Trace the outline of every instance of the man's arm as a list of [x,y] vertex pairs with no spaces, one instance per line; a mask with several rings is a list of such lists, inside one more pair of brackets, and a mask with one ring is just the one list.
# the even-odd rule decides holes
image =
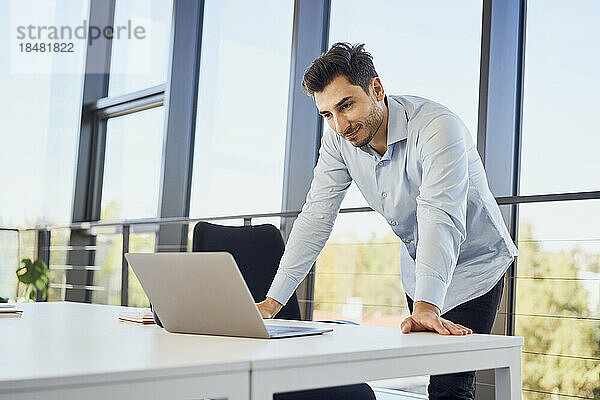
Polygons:
[[288,299],[305,277],[321,251],[330,234],[342,201],[351,182],[351,178],[339,150],[339,143],[334,132],[327,129],[322,138],[318,161],[314,171],[313,181],[305,203],[300,214],[294,223],[277,273],[268,292],[266,301],[256,304],[264,317],[271,318],[278,312],[282,305],[287,303]]
[[468,160],[464,137],[468,133],[458,118],[452,115],[443,115],[433,120],[420,133],[418,149],[422,167],[422,181],[417,199],[417,221],[419,242],[417,246],[416,263],[416,284],[413,315],[405,320],[401,326],[404,333],[416,330],[433,330],[443,334],[457,334],[472,333],[470,329],[441,318],[440,314],[448,286],[451,280],[457,261],[461,244],[466,238],[466,208],[468,188]]

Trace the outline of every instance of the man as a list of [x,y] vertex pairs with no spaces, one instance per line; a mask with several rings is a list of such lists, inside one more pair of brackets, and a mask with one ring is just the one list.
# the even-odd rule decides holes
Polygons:
[[[330,50],[315,60],[305,73],[302,84],[304,91],[313,98],[318,109],[330,128],[324,133],[311,187],[301,213],[295,222],[277,273],[265,300],[257,305],[264,318],[273,318],[308,272],[328,238],[345,193],[353,179],[371,207],[385,217],[394,232],[401,240],[401,276],[411,314],[401,324],[402,333],[429,330],[445,335],[460,335],[472,333],[490,333],[503,289],[503,275],[518,253],[501,218],[500,211],[489,189],[482,163],[468,131],[462,121],[448,109],[434,102],[414,96],[386,96],[382,83],[374,68],[371,55],[360,46],[336,42]],[[431,376],[428,391],[431,399],[452,398],[474,399],[474,372]]]

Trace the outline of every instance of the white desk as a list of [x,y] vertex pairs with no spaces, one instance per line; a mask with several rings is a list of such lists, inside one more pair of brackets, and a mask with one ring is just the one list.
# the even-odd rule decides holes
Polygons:
[[171,334],[153,325],[143,326],[119,322],[116,316],[122,308],[118,307],[71,303],[23,304],[24,314],[20,319],[0,318],[0,400],[45,399],[167,398],[174,399],[226,398],[235,399],[270,399],[273,393],[409,376],[446,373],[478,369],[496,369],[497,399],[521,399],[521,337],[478,335],[447,337],[426,333],[402,335],[398,329],[346,326],[334,326],[335,332],[321,336],[271,340],[250,339]]
[[250,361],[239,358],[235,351],[228,351],[230,345],[242,340],[233,338],[215,338],[189,335],[172,335],[153,325],[141,325],[119,322],[117,315],[125,308],[75,303],[32,303],[19,305],[25,310],[21,318],[0,318],[0,400],[46,399],[50,400],[143,399],[188,399],[217,398],[248,399]]
[[[334,333],[306,343],[274,342],[253,355],[251,367],[251,399],[270,399],[273,393],[357,383],[366,381],[487,369],[495,369],[496,399],[521,399],[521,357],[522,337],[490,335],[444,336],[432,333],[402,334],[399,329],[336,325]],[[306,322],[296,322],[300,324],[315,324]]]

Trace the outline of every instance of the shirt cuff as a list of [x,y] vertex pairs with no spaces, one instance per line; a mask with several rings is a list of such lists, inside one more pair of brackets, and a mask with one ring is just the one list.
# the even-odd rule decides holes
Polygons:
[[426,275],[417,278],[416,283],[415,295],[414,302],[419,301],[423,301],[437,306],[441,312],[447,289],[446,284],[441,280],[435,277]]
[[285,305],[299,284],[293,279],[289,277],[284,273],[278,272],[275,277],[267,294],[267,297],[270,297],[279,302],[280,304]]

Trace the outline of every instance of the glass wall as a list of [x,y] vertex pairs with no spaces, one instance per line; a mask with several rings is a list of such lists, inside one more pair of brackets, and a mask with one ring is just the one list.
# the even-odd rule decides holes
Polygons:
[[[154,225],[144,225],[134,227],[129,239],[129,251],[133,253],[151,253],[155,252],[156,238],[155,228],[158,227]],[[128,306],[137,307],[149,307],[149,301],[138,280],[130,266],[129,267]]]
[[[160,106],[138,112],[135,106],[123,115],[109,118],[106,122],[106,139],[101,201],[101,220],[120,220],[158,217],[165,136],[165,108]],[[166,83],[172,33],[173,1],[116,0],[115,5],[114,26],[132,26],[134,30],[139,29],[143,37],[113,39],[111,47],[109,86],[108,93],[109,99]],[[121,304],[122,258],[124,236],[122,228],[118,226],[109,230],[97,229],[95,263],[99,268],[93,272],[92,301],[108,304]],[[136,225],[130,227],[129,252],[155,252],[157,225]],[[141,307],[148,306],[148,301],[133,271],[129,268],[129,276],[126,300],[128,305]]]
[[169,51],[169,44],[173,5],[172,0],[117,0],[115,4],[114,26],[131,26],[141,39],[137,40],[130,40],[126,38],[112,39],[109,90],[109,96],[116,96],[162,84],[166,81]]
[[293,20],[293,1],[265,0],[249,2],[241,0],[207,0],[205,4],[195,145],[190,217],[200,217],[267,212],[281,211],[291,48]]
[[79,130],[85,53],[85,47],[78,45],[72,53],[66,54],[57,53],[19,52],[19,45],[33,41],[28,39],[17,40],[17,26],[77,26],[88,17],[88,2],[40,1],[31,2],[13,1],[1,1],[0,6],[0,52],[3,56],[0,66],[0,85],[2,92],[0,99],[0,174],[0,225],[33,227],[38,224],[62,224],[71,222],[71,209]]
[[109,119],[107,123],[107,133],[101,208],[101,219],[109,220],[130,219],[158,216],[158,205],[164,133],[164,111],[163,106],[115,118]]
[[[50,273],[49,278],[50,282],[48,290],[48,301],[61,301],[65,300],[67,284],[67,272],[74,267],[68,264],[68,253],[70,248],[69,241],[71,231],[68,229],[54,229],[50,231],[50,237],[51,245],[49,253],[49,263]],[[98,267],[90,266],[82,266],[90,271]]]
[[[482,8],[483,0],[468,0],[457,2],[450,2],[442,0],[401,1],[379,0],[371,1],[368,6],[362,0],[332,0],[329,43],[341,41],[356,43],[365,43],[365,48],[373,55],[375,67],[388,95],[415,95],[441,103],[453,111],[463,120],[475,139],[477,134]],[[373,11],[372,18],[367,11]]]
[[[457,114],[465,122],[475,142],[477,135],[482,8],[483,0],[451,2],[441,0],[411,1],[400,1],[378,0],[369,3],[369,10],[376,10],[372,19],[365,16],[365,2],[360,0],[332,0],[329,44],[337,42],[365,43],[365,48],[373,55],[375,67],[383,83],[386,93],[390,95],[412,95],[426,98],[441,103]],[[367,206],[354,182],[349,189],[341,208]]]
[[[379,215],[372,212],[339,214],[330,238],[318,259],[315,274],[315,291],[313,320],[344,319],[354,321],[363,325],[397,327],[409,313],[400,276],[400,250],[401,242],[388,227],[387,221]],[[367,229],[351,229],[359,226]]]
[[[415,1],[393,1],[379,0],[369,3],[368,10],[375,10],[371,17],[367,12],[364,0],[332,0],[329,43],[339,42],[365,43],[365,49],[373,55],[375,67],[388,95],[412,95],[426,98],[441,103],[456,113],[465,122],[475,142],[477,134],[482,8],[483,0],[448,2],[440,0]],[[342,319],[355,321],[365,325],[397,327],[409,313],[400,276],[400,240],[393,233],[384,218],[373,212],[339,215],[330,238],[316,263],[313,319]],[[374,383],[378,387],[394,388],[412,392],[423,393],[427,384],[427,376]],[[342,204],[342,208],[367,206],[366,201],[353,182]]]
[[[365,49],[373,55],[376,69],[388,94],[421,96],[444,104],[459,115],[476,138],[478,103],[482,8],[482,1],[447,2],[430,0],[417,2],[401,1],[377,1],[368,6],[377,11],[375,18],[366,18],[364,1],[333,0],[331,10],[330,43],[341,41],[366,44]],[[362,312],[355,314],[369,324],[394,325],[407,313],[405,299],[400,281],[399,242],[384,219],[375,213],[359,213],[354,215],[344,214],[338,217],[331,237],[317,262],[315,286],[315,316],[324,315],[325,310],[329,318],[354,319],[343,311],[351,309],[349,301],[363,303]],[[366,206],[366,202],[353,183],[342,204],[342,208]],[[376,281],[386,286],[385,294],[375,295],[380,290]],[[360,290],[368,291],[361,296]]]
[[[525,398],[596,398],[600,392],[600,237],[598,228],[600,199],[519,205],[519,256],[517,265],[515,334],[526,337],[523,352],[523,386]],[[594,117],[595,110],[600,104],[596,95],[596,87],[600,87],[599,58],[597,51],[593,51],[600,39],[600,28],[597,23],[600,13],[600,3],[581,0],[528,0],[527,10],[520,187],[521,195],[531,195],[598,190],[596,172],[600,167],[600,159],[595,150],[600,144]]]
[[[20,47],[34,42],[28,35],[20,40],[16,30],[20,26],[75,26],[88,17],[88,1],[71,3],[62,1],[1,1],[0,6],[0,51],[2,58],[0,65],[0,87],[2,91],[0,98],[0,220],[0,226],[25,227],[48,224],[65,224],[71,221],[72,201],[80,119],[85,53],[85,47],[77,43],[72,53],[64,54],[20,51]],[[22,258],[35,259],[35,232],[24,232],[20,235],[10,231],[0,231],[0,297],[12,300],[19,297],[15,272]]]
[[546,398],[550,394],[595,398],[600,390],[600,286],[600,200],[579,201],[520,205],[519,244],[520,252],[517,271],[516,329],[515,334],[526,337],[523,349],[523,386],[526,398]]
[[6,300],[15,298],[17,289],[17,280],[15,274],[15,270],[20,262],[20,235],[18,231],[0,230],[0,298]]
[[14,237],[11,235],[3,235],[0,239],[8,240],[5,244],[4,248],[6,257],[10,257],[10,254],[17,255],[11,268],[10,264],[6,264],[6,268],[11,272],[6,274],[7,277],[12,276],[12,279],[6,283],[7,288],[15,284],[14,298],[10,295],[6,298],[10,301],[14,301],[24,299],[26,290],[25,286],[16,279],[15,271],[17,267],[22,265],[21,262],[22,259],[29,259],[33,260],[36,258],[37,250],[37,232],[34,230],[20,231],[20,238],[17,238],[18,242],[16,244],[17,246],[11,253],[10,248],[15,244]]
[[93,285],[87,289],[92,292],[92,303],[119,305],[121,304],[121,278],[123,242],[121,233],[117,232],[114,227],[109,227],[105,228],[97,228],[93,230],[96,240],[95,263],[99,268],[93,271]]
[[597,49],[600,42],[600,2],[584,0],[529,0],[527,15],[522,140],[520,190],[521,195],[596,190],[600,189],[598,174],[600,163],[597,150],[600,146],[600,138],[596,116],[600,103],[597,93],[600,86],[600,53]]

